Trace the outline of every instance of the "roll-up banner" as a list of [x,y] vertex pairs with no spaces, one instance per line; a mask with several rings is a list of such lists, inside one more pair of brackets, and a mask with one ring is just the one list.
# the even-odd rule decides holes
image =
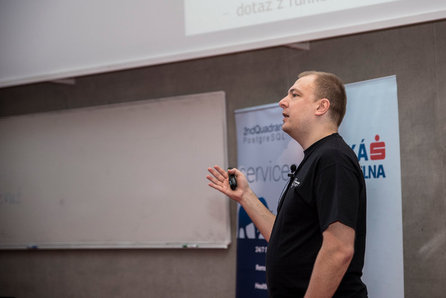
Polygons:
[[[339,132],[357,155],[367,186],[367,237],[364,273],[363,279],[368,288],[369,297],[404,297],[403,247],[402,236],[401,179],[397,91],[396,76],[390,76],[345,85],[348,99],[347,111]],[[276,214],[278,201],[289,179],[290,168],[292,164],[298,165],[303,157],[303,150],[299,144],[282,131],[282,109],[275,103],[235,111],[238,151],[238,168],[245,174],[252,189],[267,208]],[[251,298],[267,297],[265,257],[267,249],[267,243],[243,209],[238,205],[237,244],[237,298]]]

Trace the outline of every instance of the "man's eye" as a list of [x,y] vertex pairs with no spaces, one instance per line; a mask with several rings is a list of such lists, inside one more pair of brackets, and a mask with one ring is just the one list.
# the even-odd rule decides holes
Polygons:
[[291,97],[297,97],[299,95],[295,93],[290,94],[293,96]]

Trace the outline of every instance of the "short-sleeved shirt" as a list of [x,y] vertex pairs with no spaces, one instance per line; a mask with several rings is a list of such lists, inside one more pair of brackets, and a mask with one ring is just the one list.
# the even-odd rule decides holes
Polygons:
[[284,194],[279,202],[276,218],[268,245],[266,261],[266,269],[268,289],[270,297],[303,297],[308,286],[315,261],[323,240],[322,234],[330,224],[339,221],[355,230],[355,249],[353,258],[336,292],[334,297],[367,297],[366,286],[361,280],[365,249],[366,223],[366,191],[364,178],[355,154],[338,133],[334,133],[318,141],[304,151],[304,158],[291,179]]

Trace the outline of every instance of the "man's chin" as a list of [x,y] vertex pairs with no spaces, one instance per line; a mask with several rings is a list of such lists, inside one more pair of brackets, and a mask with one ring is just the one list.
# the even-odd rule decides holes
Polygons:
[[289,127],[285,125],[285,122],[282,126],[282,131],[288,134],[289,136],[290,131]]

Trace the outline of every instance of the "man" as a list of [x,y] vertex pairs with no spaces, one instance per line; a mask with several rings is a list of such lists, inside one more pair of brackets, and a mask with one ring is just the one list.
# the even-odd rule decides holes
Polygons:
[[[268,243],[266,262],[268,291],[271,297],[367,297],[366,287],[361,280],[365,248],[366,210],[366,193],[364,179],[355,154],[337,132],[344,115],[346,107],[346,96],[343,84],[335,75],[321,72],[305,72],[300,74],[298,79],[279,104],[283,111],[283,130],[299,143],[304,148],[304,158],[298,167],[279,202],[276,217],[263,205],[249,187],[245,176],[237,168],[226,172],[218,166],[208,169],[212,175],[206,176],[210,181],[209,186],[215,188],[241,204]],[[235,190],[231,190],[228,183],[228,173],[236,176],[238,186]]]

